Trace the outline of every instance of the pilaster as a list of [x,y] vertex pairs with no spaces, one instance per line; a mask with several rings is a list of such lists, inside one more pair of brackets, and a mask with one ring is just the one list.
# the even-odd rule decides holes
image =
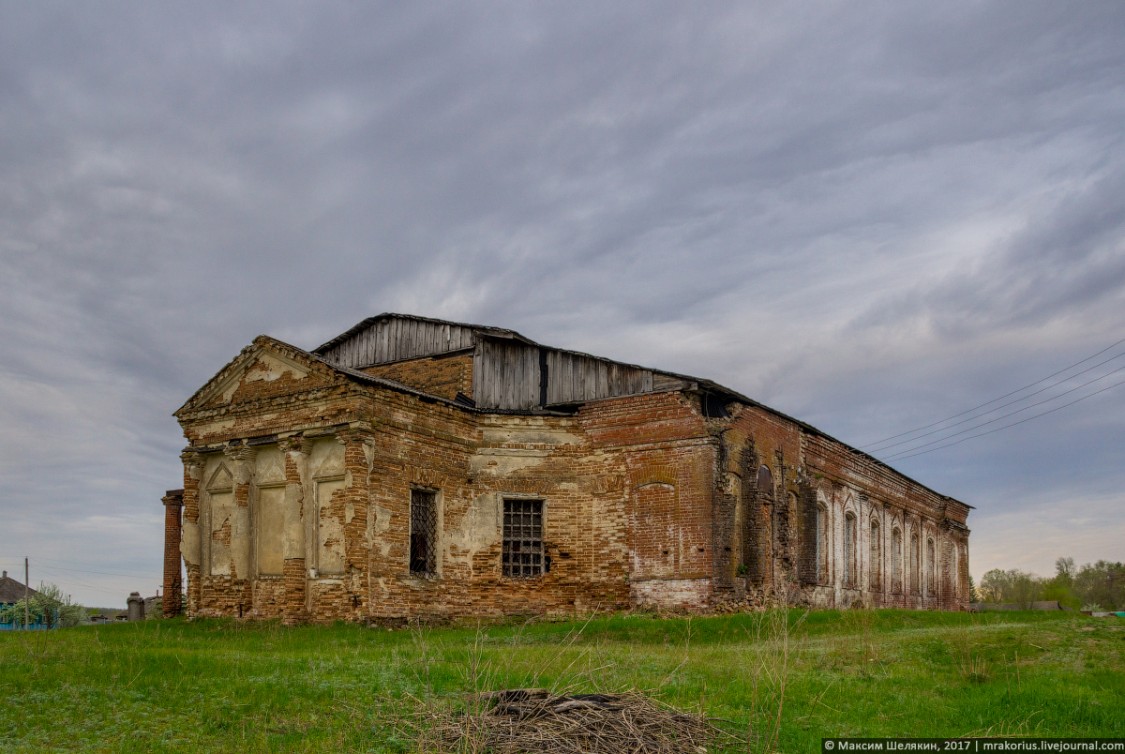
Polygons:
[[304,519],[305,479],[307,475],[308,443],[301,435],[280,439],[279,446],[284,455],[285,495],[283,550],[284,599],[282,609],[283,622],[290,625],[304,620],[307,614],[306,607],[307,591],[305,523]]

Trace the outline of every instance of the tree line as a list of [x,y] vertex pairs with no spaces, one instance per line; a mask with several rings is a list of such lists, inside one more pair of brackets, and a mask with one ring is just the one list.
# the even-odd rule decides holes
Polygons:
[[1056,560],[1056,572],[1053,577],[1047,578],[1016,569],[993,569],[984,574],[976,591],[976,598],[983,602],[1013,604],[1027,608],[1034,601],[1057,601],[1064,607],[1075,609],[1116,611],[1125,610],[1125,564],[1101,560],[1076,568],[1074,558],[1062,557]]

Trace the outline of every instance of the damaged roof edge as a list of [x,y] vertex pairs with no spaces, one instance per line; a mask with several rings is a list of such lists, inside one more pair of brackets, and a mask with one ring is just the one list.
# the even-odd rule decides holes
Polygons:
[[399,313],[387,312],[366,318],[344,332],[327,341],[314,349],[310,353],[321,354],[342,342],[382,320],[395,319],[401,319],[467,328],[500,337],[513,338],[519,339],[529,344],[538,345],[513,330],[491,326],[480,325]]
[[381,320],[396,318],[469,328],[481,332],[484,336],[518,340],[528,345],[559,353],[598,360],[631,368],[644,370],[698,385],[699,389],[727,396],[735,401],[758,408],[782,419],[793,423],[808,433],[824,438],[869,461],[888,470],[944,500],[952,501],[974,510],[973,506],[941,493],[910,477],[881,460],[807,423],[708,379],[620,361],[584,352],[548,346],[536,342],[511,329],[389,312],[364,319],[348,330],[309,352],[283,342],[286,347],[301,351],[320,362],[356,380],[381,385],[394,390],[414,395],[469,411],[483,413],[554,414],[548,409],[536,412],[524,411],[501,411],[470,406],[424,392],[385,378],[380,378],[355,370],[333,364],[322,357],[321,353]]

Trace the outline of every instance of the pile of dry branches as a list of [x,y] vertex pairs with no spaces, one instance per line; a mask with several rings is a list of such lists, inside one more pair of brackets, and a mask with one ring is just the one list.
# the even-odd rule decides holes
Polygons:
[[520,754],[534,752],[544,754],[705,754],[708,744],[721,732],[700,716],[682,713],[660,705],[640,693],[555,695],[541,689],[517,689],[480,694],[471,699],[467,710],[439,722],[432,732],[441,751],[488,752],[495,754]]

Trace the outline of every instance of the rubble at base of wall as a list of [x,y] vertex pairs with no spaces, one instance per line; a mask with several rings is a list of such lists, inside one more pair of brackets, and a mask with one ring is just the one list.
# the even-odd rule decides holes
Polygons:
[[630,602],[639,609],[704,611],[710,608],[712,583],[710,579],[656,579],[630,582]]

